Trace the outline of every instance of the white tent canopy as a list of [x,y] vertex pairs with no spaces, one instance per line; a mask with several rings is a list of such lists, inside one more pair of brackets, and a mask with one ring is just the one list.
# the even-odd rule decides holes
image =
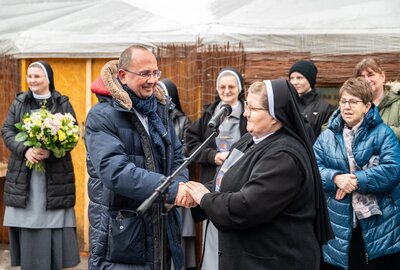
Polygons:
[[74,0],[70,1],[52,0],[1,0],[0,17],[0,53],[22,58],[26,57],[116,57],[124,48],[133,43],[141,43],[153,47],[173,43],[223,44],[227,42],[234,44],[242,42],[246,51],[270,51],[283,50],[338,54],[400,51],[400,3],[396,0],[341,0],[331,1],[309,0],[305,1],[291,0],[282,1],[270,0],[167,0]]

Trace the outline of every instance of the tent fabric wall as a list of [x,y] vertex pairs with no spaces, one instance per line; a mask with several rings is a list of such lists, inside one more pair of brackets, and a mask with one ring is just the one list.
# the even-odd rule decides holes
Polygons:
[[206,45],[242,42],[246,51],[307,51],[320,54],[343,54],[400,51],[400,6],[397,0],[345,0],[327,1],[311,0],[307,1],[289,0],[284,1],[266,0],[249,0],[244,3],[240,0],[204,0],[200,1],[166,0],[75,0],[71,1],[55,0],[50,1],[36,0],[3,0],[0,12],[0,54],[12,55],[18,58],[44,57],[101,58],[117,57],[122,50],[134,41],[155,48],[162,45],[174,43],[197,44]]

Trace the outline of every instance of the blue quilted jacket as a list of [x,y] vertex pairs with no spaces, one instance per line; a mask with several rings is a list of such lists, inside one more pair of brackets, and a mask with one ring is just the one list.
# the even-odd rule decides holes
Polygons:
[[[366,258],[370,260],[382,256],[400,252],[400,145],[394,133],[382,120],[379,114],[378,108],[373,105],[365,117],[355,136],[352,149],[355,160],[359,168],[365,168],[372,156],[379,156],[379,165],[355,172],[359,187],[357,192],[364,194],[369,193],[375,194],[378,200],[379,206],[383,214],[360,220],[361,227],[365,245]],[[329,241],[323,248],[324,261],[348,270],[350,242],[353,228],[353,209],[351,203],[351,196],[347,196],[341,200],[335,200],[336,188],[333,179],[338,174],[349,173],[349,164],[344,144],[343,133],[344,122],[338,109],[334,114],[326,130],[317,139],[314,148],[326,196],[330,219],[335,236],[335,239]]]

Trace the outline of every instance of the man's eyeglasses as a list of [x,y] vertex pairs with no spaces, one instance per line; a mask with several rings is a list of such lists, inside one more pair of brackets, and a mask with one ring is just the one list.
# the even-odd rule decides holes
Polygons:
[[130,73],[134,74],[143,78],[150,79],[151,76],[153,76],[158,79],[159,78],[161,77],[162,72],[159,70],[157,70],[153,72],[134,72],[127,69],[122,69],[125,71],[129,73]]
[[267,109],[259,107],[251,107],[248,103],[246,100],[244,103],[244,108],[245,112],[247,112],[250,117],[252,111],[262,110],[267,111]]
[[357,100],[353,100],[349,99],[351,100],[340,100],[339,102],[340,106],[345,107],[347,103],[348,104],[349,104],[350,107],[355,107],[358,103],[362,102],[361,103],[364,101]]

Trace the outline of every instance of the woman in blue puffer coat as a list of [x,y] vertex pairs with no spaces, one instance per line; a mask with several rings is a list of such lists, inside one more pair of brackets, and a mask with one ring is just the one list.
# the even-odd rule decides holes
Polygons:
[[323,247],[324,269],[399,269],[400,242],[400,146],[394,133],[381,119],[378,109],[372,102],[372,88],[364,78],[353,78],[346,81],[339,91],[340,107],[334,114],[326,130],[317,139],[314,148],[327,200],[331,224],[336,238],[331,240]]

